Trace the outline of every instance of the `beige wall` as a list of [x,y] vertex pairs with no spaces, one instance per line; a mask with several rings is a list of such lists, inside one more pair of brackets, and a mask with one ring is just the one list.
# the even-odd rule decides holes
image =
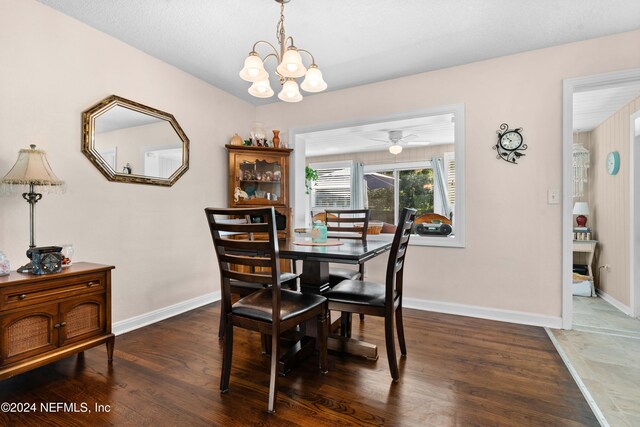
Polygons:
[[[113,319],[119,321],[218,291],[219,283],[203,209],[207,206],[226,206],[227,157],[223,146],[235,132],[249,128],[255,117],[254,107],[175,68],[32,0],[1,0],[0,5],[0,97],[0,174],[6,173],[16,160],[19,149],[34,143],[46,150],[54,172],[68,183],[68,192],[63,195],[45,195],[37,205],[36,242],[39,246],[71,241],[76,248],[76,259],[116,265],[113,275]],[[108,182],[80,151],[81,112],[112,93],[173,114],[191,141],[191,162],[189,171],[171,188]],[[14,267],[25,262],[28,243],[28,204],[19,196],[0,198],[0,249],[6,252]]]
[[[466,140],[466,248],[412,247],[408,254],[405,287],[406,297],[449,304],[518,311],[556,319],[561,315],[561,205],[547,205],[547,190],[562,188],[562,79],[640,67],[640,56],[628,53],[640,51],[640,30],[617,35],[504,57],[308,97],[298,104],[277,103],[258,107],[258,118],[269,128],[282,129],[282,134],[293,128],[302,128],[460,103],[465,104]],[[495,144],[496,131],[503,121],[514,127],[521,127],[529,149],[516,166],[497,159],[491,147]],[[371,263],[370,276],[381,278],[382,260]]]
[[[596,238],[599,242],[596,266],[610,265],[610,271],[599,269],[598,287],[616,300],[628,307],[630,303],[630,258],[629,254],[630,234],[630,188],[629,184],[630,146],[630,116],[640,109],[640,96],[626,105],[591,132],[591,167],[590,208],[593,212],[590,219]],[[612,176],[607,173],[605,167],[606,156],[612,151],[618,151],[620,155],[620,168],[617,175]]]

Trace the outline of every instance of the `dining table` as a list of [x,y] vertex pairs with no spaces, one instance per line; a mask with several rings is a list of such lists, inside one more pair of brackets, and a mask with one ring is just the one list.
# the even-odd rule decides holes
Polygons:
[[[357,265],[368,261],[390,250],[392,243],[391,239],[369,239],[365,241],[353,239],[330,239],[324,244],[315,244],[310,237],[295,236],[279,240],[279,254],[281,258],[302,261],[302,271],[300,277],[300,290],[304,293],[323,294],[329,290],[329,263],[335,263]],[[346,336],[330,332],[328,340],[328,349],[365,357],[374,360],[378,358],[377,346]],[[308,323],[303,337],[292,346],[280,359],[280,371],[282,375],[288,372],[292,365],[312,352],[314,348],[314,339],[317,335],[313,323]],[[332,326],[331,331],[337,330],[339,319]]]

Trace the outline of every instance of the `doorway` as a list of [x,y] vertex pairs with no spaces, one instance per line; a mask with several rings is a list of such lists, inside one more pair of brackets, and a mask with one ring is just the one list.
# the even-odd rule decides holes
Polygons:
[[[564,80],[563,107],[563,205],[562,230],[563,253],[562,272],[562,321],[563,329],[572,329],[573,321],[573,294],[572,290],[573,280],[573,206],[573,163],[574,121],[574,95],[578,93],[601,90],[619,87],[631,86],[640,84],[640,69],[633,69],[624,71]],[[640,275],[640,269],[635,268],[636,262],[629,262],[629,267],[633,270],[629,276],[628,283],[624,284],[630,292],[631,298],[640,294],[640,281],[635,278]],[[637,169],[635,174],[640,174],[640,163],[638,168],[633,167],[633,162],[629,162],[630,167],[629,176],[631,180],[628,188],[636,188],[640,194],[640,185],[633,187],[633,170]],[[629,252],[629,259],[635,261],[635,253],[640,251],[640,246],[634,251],[634,243],[636,239],[630,239]],[[629,306],[635,311],[634,315],[638,316],[637,307],[637,302],[633,301]],[[638,235],[634,230],[634,216],[630,216],[631,220],[631,231]],[[625,209],[631,209],[630,215],[633,214],[634,203]],[[605,167],[599,164],[593,167]],[[629,159],[635,158],[630,154]]]
[[[547,330],[558,351],[602,425],[616,424],[625,425],[638,414],[626,402],[640,399],[636,385],[640,380],[640,371],[629,355],[640,350],[640,319],[633,318],[639,314],[638,300],[640,295],[640,218],[640,155],[640,102],[636,100],[640,95],[629,88],[640,85],[640,69],[565,80],[563,104],[563,199],[562,230],[563,234],[562,293],[562,316],[563,330]],[[578,200],[589,203],[590,220],[598,247],[608,251],[604,256],[596,256],[591,275],[601,280],[600,272],[610,274],[609,268],[617,269],[615,281],[609,276],[605,287],[598,292],[598,298],[574,296],[573,278],[574,226],[575,165],[574,160],[574,133],[577,129],[576,99],[586,93],[604,92],[625,88],[629,93],[629,98],[602,118],[608,123],[590,132],[586,139],[592,155],[589,173],[590,178],[588,196]],[[618,239],[612,239],[607,229],[613,228],[609,214],[612,207],[628,215],[628,221],[618,221]],[[605,169],[605,159],[616,149],[622,157],[618,167],[627,169],[616,176],[615,168]],[[621,197],[612,203],[601,197],[612,183]],[[611,117],[616,121],[616,135],[600,135],[611,122]],[[616,284],[616,296],[624,288],[623,304],[606,293]],[[628,132],[626,126],[627,119],[632,132]]]
[[633,165],[630,171],[630,191],[632,196],[630,217],[631,221],[630,262],[631,268],[630,274],[631,288],[630,301],[631,315],[634,317],[640,317],[640,217],[640,176],[640,111],[635,111],[630,118],[630,156]]

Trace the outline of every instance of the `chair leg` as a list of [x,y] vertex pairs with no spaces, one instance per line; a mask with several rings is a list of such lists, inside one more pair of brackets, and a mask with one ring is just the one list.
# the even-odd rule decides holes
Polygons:
[[223,313],[221,313],[220,316],[219,327],[219,331],[218,336],[219,340],[222,340],[224,338],[225,324],[224,319],[225,317]]
[[221,381],[220,386],[220,390],[224,393],[228,391],[229,387],[230,376],[231,370],[232,361],[233,343],[233,326],[231,322],[227,322],[224,339],[224,347],[222,369]]
[[[360,280],[364,281],[365,279],[365,264],[360,264],[359,271],[361,275]],[[361,322],[364,321],[365,315],[361,313],[359,314],[359,318]]]
[[271,354],[270,384],[269,389],[268,412],[273,414],[275,411],[275,406],[277,391],[277,382],[279,374],[278,372],[279,356],[279,335],[278,331],[274,330],[272,335]]
[[407,352],[405,340],[403,324],[402,307],[400,304],[395,311],[395,318],[398,338],[400,349],[403,356],[407,356]]
[[394,333],[393,316],[386,315],[385,318],[385,334],[386,348],[390,370],[393,381],[396,382],[399,380],[399,374],[396,356],[395,345]]
[[317,322],[317,346],[319,354],[319,366],[321,373],[326,374],[328,371],[328,363],[327,348],[328,332],[330,320],[329,311],[324,307],[320,315],[318,315]]

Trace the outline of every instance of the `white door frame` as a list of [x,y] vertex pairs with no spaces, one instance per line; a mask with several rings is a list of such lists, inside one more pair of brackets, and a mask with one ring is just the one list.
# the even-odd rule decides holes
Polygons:
[[630,117],[630,165],[629,169],[631,202],[630,203],[630,243],[629,247],[630,273],[630,302],[631,316],[636,317],[640,316],[640,242],[637,241],[640,239],[640,219],[635,215],[640,214],[640,185],[637,185],[639,166],[640,168],[640,149],[636,149],[636,144],[640,144],[640,133],[636,137],[635,121],[640,119],[640,110],[633,113]]
[[603,74],[598,75],[565,79],[563,83],[563,172],[562,223],[562,329],[571,329],[573,312],[572,297],[572,263],[573,255],[572,246],[573,242],[572,235],[572,204],[573,200],[572,189],[572,170],[573,120],[573,94],[577,92],[615,86],[632,81],[640,81],[640,68]]

